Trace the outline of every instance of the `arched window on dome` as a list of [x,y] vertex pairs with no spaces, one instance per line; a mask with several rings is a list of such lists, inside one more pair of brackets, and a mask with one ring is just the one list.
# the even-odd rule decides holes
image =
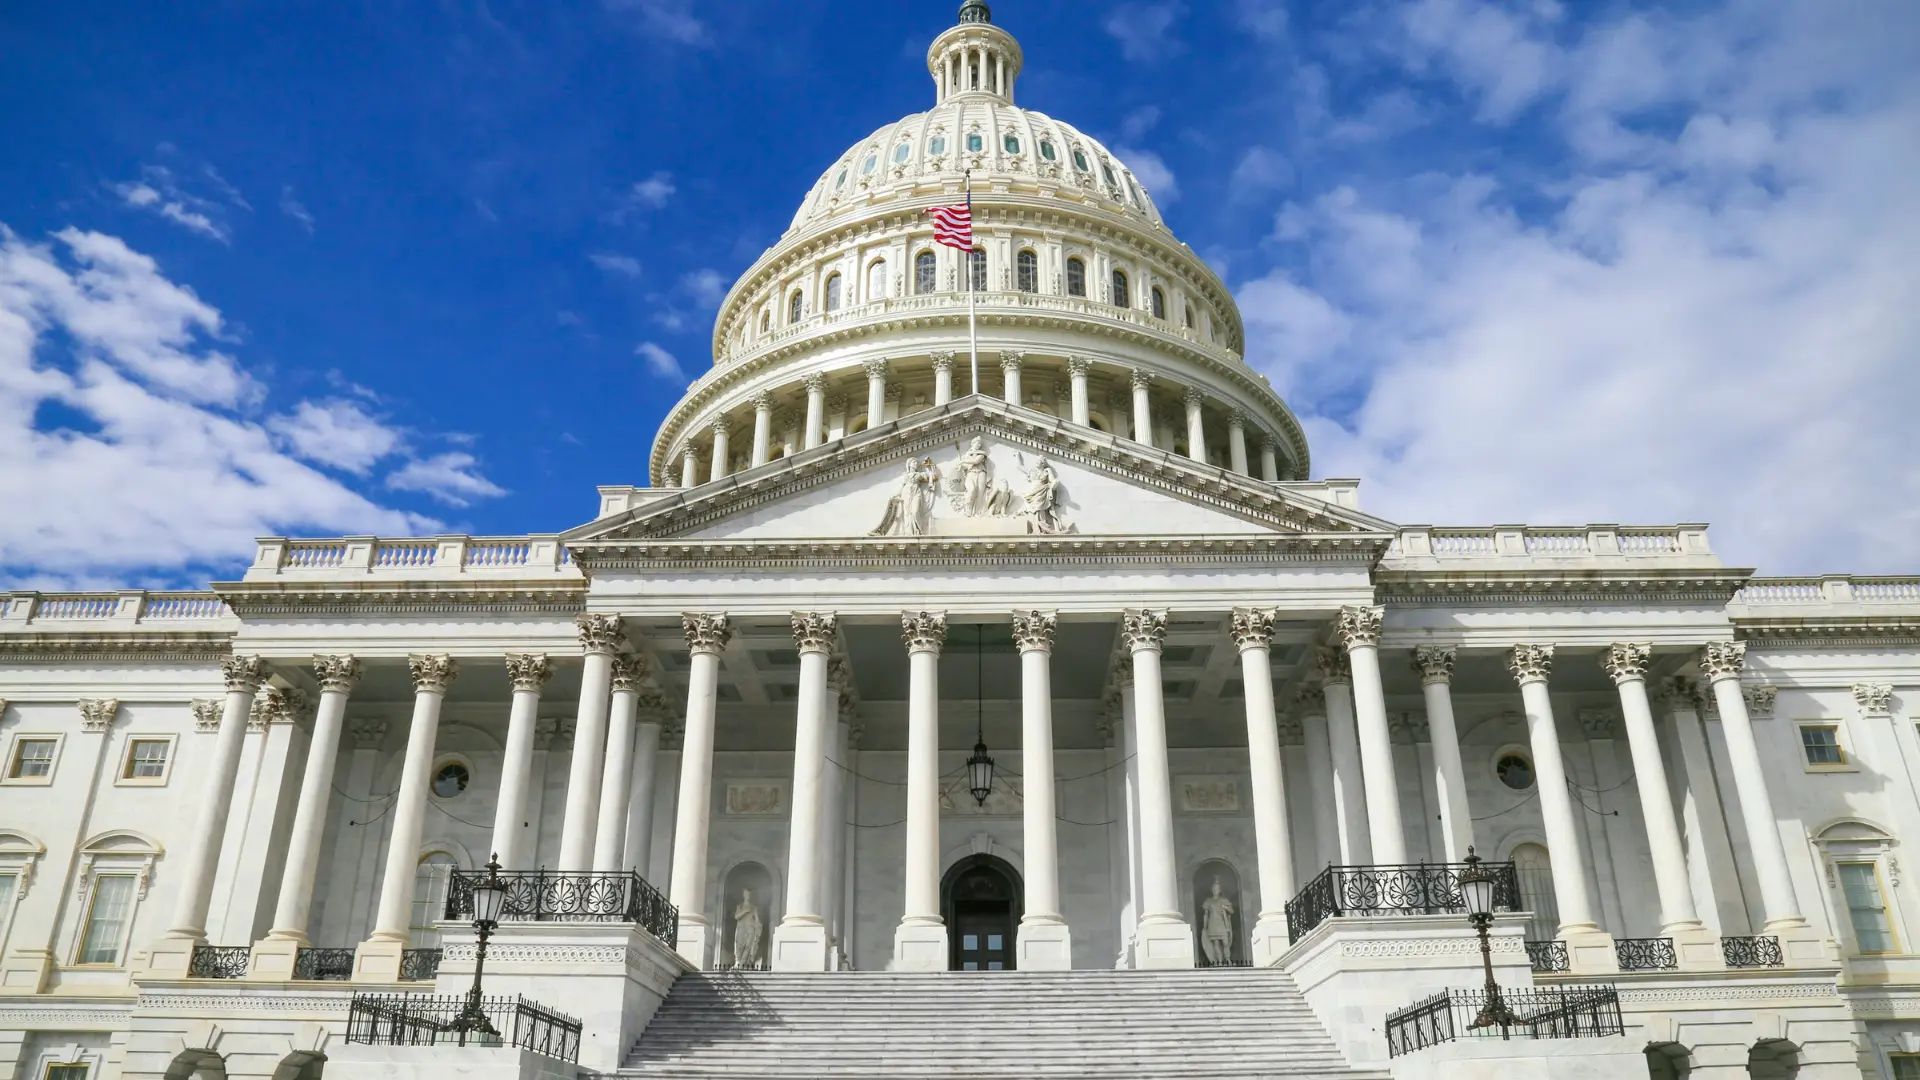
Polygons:
[[1077,257],[1067,260],[1066,275],[1067,292],[1070,296],[1083,297],[1087,295],[1086,269],[1084,261]]
[[1016,283],[1019,291],[1031,293],[1038,291],[1038,261],[1035,251],[1022,249],[1016,256]]
[[1164,292],[1160,287],[1154,286],[1151,290],[1151,311],[1154,318],[1163,320],[1167,318],[1166,300]]
[[944,155],[946,148],[946,141],[943,135],[936,135],[929,139],[928,146],[928,155],[936,157]]
[[1039,144],[1039,152],[1042,158],[1051,163],[1057,159],[1057,152],[1055,146],[1051,140],[1046,139],[1042,139]]
[[976,248],[968,252],[969,282],[969,288],[975,292],[981,292],[987,290],[987,257],[984,249]]
[[1090,171],[1089,161],[1083,152],[1076,147],[1073,151],[1072,155],[1075,166],[1079,171],[1084,173]]
[[1006,153],[1011,154],[1018,154],[1021,150],[1021,144],[1017,135],[1009,133],[1004,136],[1003,146]]
[[1120,184],[1111,166],[1103,162],[1102,165],[1102,171],[1107,184],[1109,188],[1113,189],[1114,193],[1118,196],[1120,189]]
[[937,289],[937,262],[935,253],[929,249],[918,254],[915,259],[914,282],[914,290],[917,295],[931,294]]
[[803,296],[799,290],[795,290],[789,298],[788,311],[789,325],[795,325],[800,322],[803,312]]
[[966,148],[968,152],[977,153],[982,152],[984,147],[983,137],[977,133],[969,133],[966,138]]
[[888,286],[887,265],[885,259],[876,259],[869,266],[867,272],[865,300],[871,302],[886,298]]
[[848,171],[844,166],[838,173],[834,186],[835,190],[837,191],[843,188],[847,179]]
[[1190,304],[1183,305],[1184,323],[1186,328],[1190,330],[1195,328],[1195,316],[1193,306]]
[[1110,302],[1117,307],[1127,308],[1131,306],[1130,282],[1127,274],[1123,271],[1117,269],[1112,272],[1111,279],[1111,291]]
[[869,154],[862,164],[861,175],[866,176],[874,172],[878,162],[878,156],[875,154]]
[[895,164],[903,164],[907,161],[910,154],[910,146],[905,143],[901,143],[895,149],[893,153],[892,159]]
[[843,290],[841,274],[835,273],[829,276],[826,282],[824,298],[824,311],[831,312],[840,310]]
[[771,314],[770,310],[762,310],[759,325],[759,330],[760,334],[764,335],[770,332],[771,324]]

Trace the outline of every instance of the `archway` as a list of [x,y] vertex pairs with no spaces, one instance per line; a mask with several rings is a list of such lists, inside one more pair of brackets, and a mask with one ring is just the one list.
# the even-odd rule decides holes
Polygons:
[[1685,1080],[1690,1074],[1690,1054],[1687,1048],[1677,1043],[1667,1042],[1649,1044],[1644,1051],[1647,1061],[1650,1080]]
[[941,884],[942,914],[949,931],[949,969],[959,971],[1015,970],[1015,940],[1022,911],[1021,899],[1023,892],[1019,875],[1008,862],[990,854],[973,854],[956,862],[947,872]]
[[1769,1039],[1756,1042],[1749,1052],[1748,1073],[1753,1080],[1792,1080],[1799,1075],[1799,1047],[1787,1039]]
[[272,1075],[272,1080],[323,1080],[326,1057],[318,1052],[306,1051],[294,1051],[281,1061]]
[[728,872],[723,889],[722,934],[716,965],[743,970],[766,970],[768,966],[774,895],[773,877],[766,867],[757,862],[741,862]]
[[169,1065],[164,1075],[167,1080],[226,1080],[227,1076],[224,1066],[224,1059],[216,1052],[206,1049],[188,1049],[177,1055]]
[[[1249,966],[1245,913],[1241,899],[1240,880],[1234,867],[1223,859],[1208,859],[1197,867],[1192,878],[1193,921],[1199,946],[1197,960],[1202,967]],[[1219,934],[1225,937],[1224,949],[1218,944]],[[1219,889],[1217,899],[1214,890],[1217,882]],[[1209,947],[1210,935],[1215,943]]]

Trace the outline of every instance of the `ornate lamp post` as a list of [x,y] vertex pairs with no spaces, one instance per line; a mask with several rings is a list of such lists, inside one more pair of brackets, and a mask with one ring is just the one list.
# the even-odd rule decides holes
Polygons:
[[1480,859],[1470,846],[1458,882],[1470,921],[1478,933],[1485,976],[1486,1003],[1467,1029],[1472,1030],[1498,1025],[1504,1038],[1508,1037],[1508,1028],[1519,1021],[1505,1004],[1491,967],[1489,930],[1492,923],[1498,880],[1496,876],[1482,868]]
[[969,791],[982,807],[992,791],[995,764],[984,741],[984,714],[983,651],[984,627],[979,627],[976,634],[976,696],[977,742],[972,755],[966,762],[969,780]]
[[477,936],[476,957],[473,983],[464,1006],[451,1025],[460,1045],[465,1045],[468,1037],[499,1039],[500,1034],[487,1017],[482,1007],[482,976],[488,940],[498,923],[506,902],[507,884],[499,878],[500,865],[495,854],[487,865],[487,878],[473,884],[473,923]]

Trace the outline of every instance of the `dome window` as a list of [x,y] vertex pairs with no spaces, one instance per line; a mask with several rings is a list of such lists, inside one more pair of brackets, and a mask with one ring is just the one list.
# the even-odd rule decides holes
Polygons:
[[1107,184],[1111,188],[1118,192],[1120,188],[1119,182],[1111,166],[1103,162],[1102,165],[1102,171]]
[[839,310],[841,306],[843,289],[842,276],[836,272],[828,277],[825,288],[824,311],[831,312]]
[[966,148],[968,152],[976,153],[984,151],[984,141],[982,136],[977,133],[969,133],[966,138]]
[[1183,305],[1184,324],[1187,329],[1194,329],[1195,325],[1195,318],[1194,311],[1191,305]]
[[803,312],[803,300],[802,293],[796,289],[790,296],[788,308],[789,325],[794,325],[800,322]]
[[836,191],[844,188],[848,175],[848,170],[843,167],[839,172],[834,185]]
[[1083,152],[1076,148],[1073,152],[1073,160],[1076,167],[1080,172],[1089,172],[1090,168],[1089,161]]
[[885,259],[878,259],[869,265],[867,273],[867,282],[866,301],[874,301],[886,298],[888,282],[887,265]]
[[770,327],[771,311],[762,311],[759,326],[759,332],[763,335],[769,333]]
[[1066,279],[1068,295],[1084,298],[1087,294],[1086,267],[1082,259],[1076,257],[1068,259],[1066,269]]
[[939,156],[944,155],[946,148],[946,141],[943,135],[935,135],[928,141],[928,153],[932,156]]
[[932,294],[936,289],[937,280],[936,255],[931,250],[922,252],[916,256],[914,267],[915,294],[920,295]]
[[1137,207],[1142,207],[1144,202],[1141,190],[1132,177],[1128,177],[1128,186],[1132,201]]
[[908,159],[910,152],[910,145],[903,143],[896,147],[891,158],[895,164],[904,164]]
[[1016,283],[1019,291],[1030,293],[1038,292],[1038,275],[1037,254],[1031,250],[1021,250],[1016,257]]
[[1053,143],[1049,140],[1044,139],[1039,142],[1039,153],[1044,160],[1051,162],[1057,160],[1057,152]]
[[984,249],[976,248],[968,252],[969,288],[975,292],[984,292],[987,288],[987,257]]
[[1167,319],[1166,297],[1161,287],[1156,286],[1151,289],[1151,311],[1154,318],[1162,320]]
[[1003,144],[1005,152],[1009,154],[1019,154],[1021,151],[1021,144],[1017,135],[1009,133],[1004,137]]
[[870,154],[863,163],[861,170],[862,176],[870,175],[876,168],[878,161],[878,156],[874,154]]
[[1127,274],[1123,271],[1117,269],[1112,272],[1111,279],[1111,302],[1115,307],[1127,308],[1131,306],[1130,284]]

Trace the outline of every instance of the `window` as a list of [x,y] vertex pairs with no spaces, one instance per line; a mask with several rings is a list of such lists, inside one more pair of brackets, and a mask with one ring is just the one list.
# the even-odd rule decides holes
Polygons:
[[153,739],[130,739],[125,763],[122,770],[122,778],[129,780],[162,780],[166,777],[171,745],[171,739],[157,738]]
[[935,253],[929,250],[916,255],[914,277],[916,294],[929,294],[935,291],[937,286],[937,266]]
[[868,266],[865,299],[869,302],[886,298],[888,286],[887,265],[885,260],[876,260]]
[[1130,175],[1127,182],[1131,200],[1136,206],[1143,206],[1144,202],[1140,188]]
[[43,1080],[88,1080],[90,1067],[89,1063],[49,1063],[43,1076]]
[[974,292],[985,291],[987,287],[987,257],[983,249],[976,248],[968,252],[969,282],[969,288]]
[[132,874],[109,874],[97,876],[94,881],[76,963],[82,965],[114,965],[119,964],[133,905],[136,881]]
[[1856,951],[1864,954],[1887,953],[1897,951],[1876,863],[1868,862],[1842,862],[1837,868],[1855,940]]
[[928,141],[928,153],[932,156],[939,156],[944,154],[946,149],[946,141],[943,135],[935,135]]
[[803,312],[803,301],[802,294],[797,290],[790,295],[789,304],[788,319],[790,325],[796,324],[801,320]]
[[847,169],[843,167],[838,174],[834,186],[836,191],[843,188],[848,177],[848,173]]
[[1025,292],[1038,292],[1038,270],[1036,253],[1030,250],[1022,250],[1016,256],[1016,283],[1019,290]]
[[1838,724],[1815,723],[1801,725],[1799,730],[1807,766],[1843,766],[1848,763],[1838,740]]
[[1889,1055],[1889,1060],[1892,1070],[1893,1080],[1920,1080],[1920,1054],[1908,1054],[1896,1053]]
[[1085,262],[1077,257],[1068,259],[1066,277],[1068,295],[1084,298],[1087,294]]
[[1118,192],[1120,186],[1117,178],[1110,165],[1104,162],[1102,164],[1102,172],[1108,186]]
[[6,933],[10,920],[17,891],[17,886],[20,874],[0,874],[0,948],[5,947]]
[[977,133],[969,133],[966,138],[966,147],[967,151],[977,153],[982,151],[984,147],[983,137]]
[[836,273],[829,276],[826,283],[825,291],[824,310],[830,312],[840,310],[842,297],[842,276]]
[[441,765],[435,773],[431,782],[431,790],[436,797],[443,799],[450,799],[458,796],[466,790],[471,781],[471,772],[467,765],[458,761],[450,761]]
[[1039,144],[1039,151],[1042,158],[1047,161],[1051,162],[1057,160],[1057,154],[1055,146],[1050,140],[1042,139]]
[[874,154],[870,154],[864,161],[861,170],[861,175],[864,176],[870,175],[876,168],[878,160],[878,156]]
[[1111,277],[1111,303],[1115,306],[1124,308],[1131,306],[1131,296],[1128,276],[1122,270],[1113,270]]
[[1163,320],[1167,318],[1166,299],[1163,290],[1157,286],[1151,288],[1151,312],[1154,318]]
[[456,860],[449,853],[436,851],[428,854],[421,859],[417,868],[409,931],[413,948],[434,948],[440,946],[440,934],[434,924],[442,918],[451,873],[456,867]]
[[1187,329],[1193,329],[1195,326],[1195,318],[1194,311],[1191,305],[1183,305],[1184,324]]
[[908,159],[910,152],[910,145],[903,143],[896,147],[893,152],[892,159],[895,164],[904,164]]
[[1006,153],[1011,154],[1016,154],[1020,153],[1021,146],[1020,141],[1016,135],[1009,133],[1004,138],[1003,143],[1003,147]]
[[1495,766],[1496,775],[1503,785],[1515,791],[1526,791],[1534,785],[1534,772],[1531,762],[1521,754],[1509,753],[1500,757]]
[[770,332],[770,323],[771,315],[770,311],[762,311],[759,326],[759,330],[762,335]]
[[1546,847],[1533,843],[1523,843],[1515,846],[1509,854],[1509,860],[1514,864],[1523,905],[1532,911],[1526,935],[1529,940],[1546,940],[1555,937],[1558,931],[1557,899],[1553,887],[1550,855]]
[[34,781],[44,781],[50,778],[57,752],[59,740],[53,737],[37,737],[21,736],[16,738],[12,758],[7,771],[7,778],[11,780]]
[[1075,148],[1072,155],[1074,163],[1077,169],[1082,172],[1089,172],[1090,168],[1088,160],[1084,154],[1080,149]]

